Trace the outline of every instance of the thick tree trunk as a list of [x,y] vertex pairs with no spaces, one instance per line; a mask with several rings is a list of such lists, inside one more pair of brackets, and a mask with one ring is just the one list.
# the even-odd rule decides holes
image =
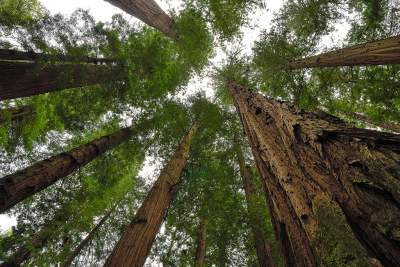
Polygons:
[[32,51],[24,51],[4,49],[0,49],[0,60],[5,61],[29,61],[33,62],[38,61],[66,62],[85,63],[100,64],[104,64],[115,63],[114,59],[105,58],[83,57],[76,57],[65,55],[52,55],[40,53],[36,53]]
[[150,26],[155,28],[162,32],[167,36],[175,40],[178,36],[174,28],[174,23],[172,19],[164,12],[154,0],[106,0],[106,1],[119,8],[123,10],[129,14],[137,18]]
[[377,65],[400,64],[400,36],[395,36],[382,40],[369,42],[362,44],[349,47],[330,52],[293,61],[288,63],[287,68],[292,69],[312,68],[325,67],[350,66]]
[[[261,227],[254,219],[255,218],[250,218],[250,226],[254,235],[256,252],[259,264],[260,267],[274,267],[275,265],[272,254],[272,250],[270,245],[266,239],[263,231]],[[247,205],[249,212],[253,204],[255,195],[255,191],[254,186],[252,180],[250,167],[246,166],[244,158],[241,150],[239,146],[237,156],[238,156],[239,168],[244,188]]]
[[71,150],[38,162],[22,170],[4,177],[0,179],[0,212],[3,212],[10,208],[21,201],[53,184],[60,179],[70,174],[78,168],[87,164],[97,157],[121,143],[129,138],[133,132],[131,128],[124,128],[112,134],[101,137]]
[[192,139],[197,129],[197,124],[195,123],[180,143],[178,148],[160,174],[157,180],[148,194],[141,207],[140,207],[132,221],[126,229],[110,256],[108,258],[104,266],[122,267],[126,266],[133,267],[140,267],[144,265],[148,254],[164,219],[170,204],[175,194],[176,187],[181,180],[182,171],[186,164]]
[[380,128],[388,130],[396,133],[400,133],[400,125],[395,123],[383,122],[378,122],[361,113],[353,112],[344,112],[346,115],[350,117],[365,123],[369,125],[376,126],[380,127]]
[[372,259],[367,256],[367,252],[378,259],[386,266],[400,266],[400,165],[400,137],[396,135],[361,129],[351,128],[340,120],[321,111],[307,112],[287,103],[271,100],[233,82],[228,82],[227,85],[232,96],[251,146],[260,173],[264,181],[276,220],[275,225],[281,228],[279,233],[290,243],[286,245],[290,263],[294,262],[297,266],[327,266],[333,262],[338,265],[370,266]]
[[62,265],[63,267],[67,267],[71,265],[74,259],[79,255],[83,248],[85,248],[88,243],[89,243],[100,228],[107,220],[109,218],[120,202],[120,201],[114,205],[102,218],[97,224],[89,233],[79,244],[67,258]]
[[208,220],[206,219],[201,219],[197,244],[195,260],[195,267],[202,267],[204,263],[205,259],[206,249],[206,244],[207,230]]
[[30,105],[14,108],[1,109],[0,112],[0,123],[3,123],[9,120],[14,121],[23,120],[21,119],[33,117],[35,115],[35,111],[34,107]]
[[71,88],[83,87],[108,82],[115,79],[110,67],[102,65],[84,64],[54,64],[42,66],[36,63],[18,62],[0,61],[0,100],[12,99],[21,97],[25,97]]

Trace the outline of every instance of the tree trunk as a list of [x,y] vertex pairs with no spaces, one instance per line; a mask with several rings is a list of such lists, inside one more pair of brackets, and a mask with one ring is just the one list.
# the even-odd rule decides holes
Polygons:
[[364,114],[355,112],[342,112],[345,114],[350,117],[365,123],[373,126],[377,126],[383,129],[385,129],[396,133],[400,133],[400,125],[395,123],[383,122],[378,122],[374,120],[373,120]]
[[144,265],[145,261],[166,214],[169,206],[175,194],[176,187],[181,180],[181,174],[186,164],[192,139],[197,129],[197,124],[195,123],[181,142],[178,148],[160,174],[157,180],[148,194],[142,205],[137,212],[135,216],[125,231],[111,254],[108,258],[104,266],[122,267],[126,266],[133,267],[140,267]]
[[80,243],[74,250],[67,258],[62,265],[64,267],[72,266],[71,265],[74,259],[79,255],[82,250],[92,239],[99,229],[107,220],[113,212],[117,207],[121,201],[118,201],[102,218],[97,224],[90,232]]
[[5,211],[21,201],[53,184],[60,179],[67,176],[80,167],[87,164],[102,154],[118,145],[129,138],[133,132],[131,128],[124,128],[114,133],[101,137],[71,150],[38,162],[22,170],[4,177],[0,179],[0,213]]
[[5,61],[3,60],[10,61],[29,61],[33,62],[38,61],[44,61],[63,62],[67,62],[100,64],[104,64],[115,63],[114,59],[105,58],[83,57],[77,57],[65,55],[59,54],[61,55],[52,55],[40,53],[36,53],[32,51],[24,51],[4,49],[0,49],[0,60]]
[[35,63],[19,62],[0,61],[0,100],[12,99],[21,97],[25,97],[71,88],[83,87],[108,82],[115,79],[110,67],[102,65],[84,64],[54,64],[43,66]]
[[199,236],[198,236],[196,252],[195,263],[195,267],[202,267],[204,263],[205,259],[206,249],[206,244],[207,230],[208,220],[206,219],[202,219],[200,223]]
[[227,82],[227,86],[233,98],[254,155],[258,169],[264,181],[276,220],[275,224],[281,228],[280,234],[289,242],[286,246],[290,261],[299,266],[332,266],[332,259],[338,265],[370,266],[372,259],[368,255],[374,256],[386,266],[400,266],[400,165],[400,137],[396,135],[350,127],[342,121],[321,111],[307,112],[285,102],[275,101],[265,97],[233,82]]
[[106,0],[106,1],[119,8],[142,21],[148,25],[157,29],[172,39],[176,39],[178,35],[177,34],[174,28],[174,22],[159,6],[154,0]]
[[288,63],[287,68],[292,69],[312,68],[325,67],[350,66],[377,65],[400,64],[400,36],[395,36],[382,40],[369,42],[362,44],[349,47],[330,52],[293,61]]
[[0,123],[3,123],[9,121],[7,120],[16,121],[21,120],[25,118],[32,117],[35,113],[35,109],[30,105],[24,105],[26,106],[1,109],[0,112]]
[[[263,230],[254,218],[250,218],[250,226],[254,235],[256,252],[257,252],[257,256],[260,267],[274,267],[275,265],[272,255],[272,250],[270,245],[266,239]],[[247,205],[249,212],[254,203],[255,190],[252,181],[250,166],[246,166],[244,158],[240,147],[238,147],[238,151],[237,156],[238,156],[239,168],[244,188]]]

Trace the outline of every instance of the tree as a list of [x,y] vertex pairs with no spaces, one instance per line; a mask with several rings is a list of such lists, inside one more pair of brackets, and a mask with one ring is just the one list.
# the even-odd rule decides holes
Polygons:
[[193,137],[196,132],[198,127],[197,123],[194,123],[186,135],[179,144],[179,146],[161,172],[158,178],[141,206],[132,221],[126,229],[117,245],[115,247],[112,253],[107,259],[105,266],[143,266],[149,252],[170,204],[174,196],[177,184],[180,182],[182,170],[185,167]]
[[206,249],[207,227],[208,222],[207,219],[201,219],[200,222],[198,238],[197,243],[196,253],[194,266],[197,267],[202,267],[204,263],[205,259]]
[[65,177],[70,174],[78,168],[87,164],[97,157],[130,138],[134,131],[132,128],[124,128],[114,133],[101,137],[90,142],[73,149],[68,152],[64,152],[44,160],[38,162],[24,169],[1,178],[1,201],[0,210],[4,212],[19,202],[55,183],[58,180]]
[[326,53],[289,62],[287,66],[290,69],[325,67],[349,66],[372,65],[379,65],[396,64],[400,63],[400,53],[398,48],[400,41],[400,36],[395,36],[389,38],[377,41],[374,41]]
[[[352,264],[367,263],[368,257],[364,249],[383,263],[390,266],[398,264],[399,250],[397,238],[394,233],[398,227],[399,212],[396,206],[398,202],[396,175],[392,170],[399,168],[394,159],[398,156],[399,136],[374,131],[352,128],[336,118],[320,111],[312,112],[301,110],[290,104],[269,99],[231,81],[226,86],[233,98],[254,155],[261,176],[263,177],[274,212],[278,216],[275,220],[281,230],[284,245],[290,257],[287,261],[303,266],[315,266],[333,258],[338,262],[345,261],[348,255],[352,255]],[[338,236],[336,229],[340,229],[344,232]],[[353,250],[348,250],[348,243],[352,244]],[[363,250],[355,238],[364,246]],[[327,236],[335,240],[335,245]]]
[[0,112],[0,123],[4,123],[8,120],[15,121],[20,120],[31,117],[35,114],[35,112],[34,108],[30,105],[24,105],[26,106],[1,109]]

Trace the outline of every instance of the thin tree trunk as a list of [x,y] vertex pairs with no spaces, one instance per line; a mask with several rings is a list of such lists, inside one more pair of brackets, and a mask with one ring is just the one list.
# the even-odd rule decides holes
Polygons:
[[102,218],[97,224],[90,232],[79,244],[74,250],[67,258],[62,265],[63,267],[67,267],[71,265],[74,259],[79,255],[83,248],[85,248],[88,243],[89,243],[100,228],[107,220],[111,215],[113,212],[117,207],[121,201],[118,201]]
[[18,62],[0,61],[0,100],[12,99],[22,97],[26,97],[70,88],[74,88],[100,84],[114,80],[113,73],[110,67],[102,65],[84,64],[53,64],[42,66],[36,63]]
[[199,234],[197,242],[196,254],[195,261],[195,267],[202,267],[204,263],[205,259],[206,249],[206,244],[207,230],[208,220],[206,219],[202,219],[200,223]]
[[343,112],[347,115],[355,119],[373,126],[377,126],[383,129],[385,129],[396,133],[400,133],[400,125],[395,123],[383,122],[378,122],[374,120],[373,120],[364,114],[355,112]]
[[160,174],[157,180],[148,194],[141,207],[140,207],[132,221],[126,229],[110,256],[108,258],[104,266],[122,267],[126,266],[133,267],[140,267],[144,265],[148,254],[164,219],[170,204],[175,194],[176,187],[181,180],[182,171],[186,164],[192,139],[197,129],[196,122],[191,128],[186,136],[182,140],[178,148]]
[[330,52],[293,61],[288,63],[287,68],[292,69],[312,68],[325,67],[350,66],[377,65],[400,64],[400,36],[395,36],[382,40],[369,42],[362,44],[349,47]]
[[40,53],[36,53],[32,51],[24,51],[5,49],[0,49],[0,60],[5,61],[29,61],[33,62],[38,61],[42,61],[65,62],[73,62],[99,64],[104,64],[115,63],[114,59],[105,58],[83,57],[76,57],[65,55],[52,55]]
[[114,133],[101,137],[71,150],[38,162],[22,170],[4,177],[0,179],[0,213],[5,211],[21,201],[53,184],[60,179],[67,176],[77,169],[87,164],[102,154],[128,139],[134,131],[130,128],[124,128]]
[[[257,252],[257,256],[260,267],[274,267],[275,265],[272,255],[272,250],[270,245],[266,239],[263,231],[260,226],[254,218],[250,218],[250,226],[254,235],[256,252]],[[246,166],[244,158],[240,147],[238,147],[238,151],[237,153],[239,165],[240,172],[244,188],[247,205],[249,212],[253,204],[255,193],[254,184],[253,186],[250,168],[249,166]]]
[[277,223],[285,231],[281,231],[290,244],[289,255],[297,266],[325,266],[333,259],[338,265],[370,266],[372,259],[367,256],[372,255],[378,259],[386,266],[400,266],[400,182],[399,178],[400,168],[400,137],[396,135],[350,127],[342,121],[321,111],[307,112],[285,102],[274,101],[233,82],[227,82],[227,86],[233,98],[247,136],[260,173],[264,181]]
[[33,106],[29,105],[24,105],[26,106],[1,109],[0,112],[0,123],[3,123],[9,120],[14,121],[23,120],[21,119],[32,117],[35,115],[35,110]]
[[162,32],[167,36],[175,40],[178,36],[174,28],[174,22],[159,6],[154,0],[106,0],[106,1],[119,8],[123,10],[129,14],[137,18],[150,26],[155,28]]

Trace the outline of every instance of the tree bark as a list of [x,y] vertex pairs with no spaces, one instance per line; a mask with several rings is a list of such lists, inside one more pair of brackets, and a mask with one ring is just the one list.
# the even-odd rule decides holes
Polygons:
[[142,21],[148,25],[157,29],[163,33],[167,36],[173,39],[177,39],[177,33],[174,28],[174,22],[159,6],[154,0],[106,0],[106,1],[119,8]]
[[114,205],[102,218],[97,224],[90,232],[79,244],[73,251],[66,259],[62,265],[64,267],[72,266],[71,265],[73,261],[80,253],[85,246],[89,243],[100,228],[107,220],[111,215],[115,209],[116,209],[120,202],[120,201]]
[[52,55],[41,53],[36,53],[32,51],[24,51],[5,49],[0,49],[0,60],[5,61],[29,61],[33,62],[38,61],[44,61],[63,62],[67,62],[101,64],[107,64],[117,62],[113,59],[107,58],[83,57],[76,57],[65,55],[59,54],[61,55]]
[[364,114],[355,112],[343,112],[347,115],[355,119],[373,126],[377,126],[383,129],[385,129],[396,133],[400,133],[400,125],[395,123],[383,122],[378,122],[374,120],[373,120]]
[[22,119],[34,116],[35,114],[35,110],[33,106],[29,105],[24,105],[26,106],[19,107],[15,107],[11,108],[3,109],[0,110],[0,123],[3,123],[9,120],[14,121],[22,120]]
[[175,194],[176,186],[181,182],[181,174],[186,164],[192,139],[197,129],[197,124],[195,123],[180,143],[178,148],[161,172],[157,180],[148,194],[142,205],[137,212],[135,216],[125,231],[111,254],[108,258],[104,266],[122,267],[126,266],[133,267],[140,267],[144,265],[148,254],[168,210],[168,208]]
[[199,231],[199,236],[198,236],[196,252],[195,263],[195,267],[202,267],[204,263],[205,259],[206,249],[206,244],[207,230],[208,220],[206,219],[201,219]]
[[325,67],[350,66],[377,65],[400,64],[400,36],[395,36],[382,40],[369,42],[362,44],[349,47],[330,52],[293,61],[288,63],[287,68],[292,69],[312,68]]
[[40,66],[39,64],[27,62],[18,62],[0,61],[0,100],[12,99],[22,97],[26,97],[70,88],[74,88],[100,84],[115,79],[110,67],[102,65],[84,64],[55,64]]
[[68,152],[64,152],[44,160],[38,162],[22,170],[4,177],[0,179],[0,213],[5,211],[21,201],[53,184],[60,179],[67,176],[77,169],[87,164],[96,158],[129,138],[134,131],[130,128],[124,128],[114,133],[102,137],[73,149]]
[[[250,226],[254,235],[256,252],[259,264],[260,267],[274,267],[275,265],[272,254],[271,246],[266,239],[263,231],[259,224],[255,220],[254,222],[254,218],[250,218]],[[246,166],[244,158],[240,147],[238,147],[237,153],[240,173],[241,175],[244,188],[247,205],[249,213],[254,201],[255,191],[254,186],[252,180],[250,167]]]
[[228,89],[233,98],[254,155],[259,172],[264,180],[270,202],[281,234],[285,240],[289,261],[299,266],[329,266],[333,259],[337,265],[345,265],[369,266],[373,260],[368,255],[375,257],[386,266],[400,266],[400,165],[400,137],[396,135],[363,129],[352,128],[342,121],[321,111],[307,112],[285,102],[275,101],[265,97],[233,82],[227,82]]

